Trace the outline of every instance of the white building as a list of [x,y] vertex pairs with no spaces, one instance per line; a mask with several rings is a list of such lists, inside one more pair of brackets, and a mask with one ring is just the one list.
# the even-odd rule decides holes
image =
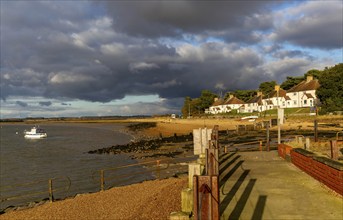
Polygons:
[[209,112],[212,114],[224,113],[229,112],[234,109],[236,109],[240,112],[244,113],[261,112],[267,110],[273,109],[278,107],[283,108],[291,108],[308,107],[312,107],[316,105],[319,101],[316,96],[316,91],[320,86],[318,81],[311,76],[307,76],[307,79],[296,85],[287,91],[281,89],[279,85],[276,85],[274,90],[268,94],[263,96],[262,92],[258,92],[256,96],[245,103],[241,100],[231,95],[225,102],[222,100],[217,99],[211,107]]
[[313,79],[313,76],[307,76],[306,80],[293,87],[287,91],[286,96],[288,97],[287,104],[287,108],[307,107],[311,107],[315,106],[318,101],[319,101],[316,96],[316,90],[320,87],[319,83],[317,79]]
[[235,109],[239,110],[240,107],[245,104],[243,101],[237,98],[232,95],[230,95],[230,97],[225,101],[221,99],[215,98],[213,105],[209,108],[209,112],[212,114],[225,113],[227,113]]

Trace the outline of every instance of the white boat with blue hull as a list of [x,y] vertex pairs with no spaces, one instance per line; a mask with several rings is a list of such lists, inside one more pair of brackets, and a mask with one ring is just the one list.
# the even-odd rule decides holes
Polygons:
[[34,126],[35,127],[32,127],[30,131],[26,131],[25,129],[24,133],[24,137],[28,139],[37,139],[46,138],[47,136],[47,135],[46,131],[40,128],[38,128]]

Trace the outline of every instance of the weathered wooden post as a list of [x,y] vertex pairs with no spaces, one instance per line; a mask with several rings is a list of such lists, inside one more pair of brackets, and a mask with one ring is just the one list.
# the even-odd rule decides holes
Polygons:
[[259,144],[259,150],[262,151],[262,141],[260,139]]
[[303,136],[300,136],[299,134],[298,139],[298,143],[301,145],[303,145]]
[[199,163],[192,163],[188,164],[188,186],[189,188],[193,188],[193,176],[196,175],[202,175],[204,169],[204,165],[203,165]]
[[160,160],[156,160],[156,164],[157,174],[157,178],[160,179]]
[[53,192],[52,179],[49,179],[48,181],[49,195],[49,199],[50,203],[52,203],[54,199],[53,194]]
[[305,142],[305,149],[308,150],[310,149],[310,138],[306,137]]
[[104,170],[101,170],[100,173],[100,179],[101,191],[104,191],[104,187],[105,183],[104,178]]
[[193,209],[194,215],[194,219],[198,219],[219,220],[220,215],[219,214],[219,179],[218,174],[214,176],[194,176],[194,197],[193,201],[194,205]]
[[269,133],[269,123],[266,124],[267,139],[266,146],[267,144],[267,151],[270,151],[270,143],[269,138],[270,140]]
[[316,120],[314,120],[314,141],[317,142],[318,142],[318,121]]
[[224,153],[228,153],[228,146],[225,145],[224,148]]
[[331,159],[336,160],[338,159],[338,151],[337,140],[332,140],[330,141],[331,151]]
[[184,212],[172,212],[169,217],[170,220],[189,220],[190,218],[189,219],[189,214]]
[[[181,211],[184,212],[188,213],[188,214],[192,213],[193,207],[193,189],[191,188],[186,188],[181,191]],[[193,178],[192,179],[193,181]]]

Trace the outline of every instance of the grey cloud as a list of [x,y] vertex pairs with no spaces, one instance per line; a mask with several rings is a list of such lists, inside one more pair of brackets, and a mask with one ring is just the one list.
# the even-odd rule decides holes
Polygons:
[[[0,78],[1,96],[3,100],[11,96],[34,97],[43,97],[47,100],[58,99],[65,102],[61,103],[61,111],[69,112],[68,101],[77,99],[104,103],[131,95],[143,95],[156,94],[166,101],[154,105],[160,113],[179,110],[185,96],[199,97],[201,90],[208,89],[214,91],[219,88],[223,90],[248,89],[257,88],[260,82],[281,79],[287,74],[299,74],[312,63],[311,57],[305,55],[300,51],[287,51],[278,42],[263,51],[281,60],[273,62],[268,61],[256,47],[248,47],[249,43],[260,42],[263,37],[263,31],[268,31],[273,25],[266,7],[274,3],[269,1],[261,2],[215,1],[212,6],[209,2],[177,1],[150,2],[124,1],[109,1],[96,3],[99,9],[105,4],[109,7],[106,15],[90,10],[90,2],[70,2],[66,5],[61,2],[35,2],[31,4],[17,1],[13,3],[1,2],[1,74]],[[147,112],[153,110],[148,108],[148,104],[140,103],[129,107],[131,112],[140,110],[140,106],[145,106]],[[225,40],[225,42],[206,42],[211,37]],[[78,13],[73,13],[73,5]],[[116,110],[126,108],[122,106]],[[190,37],[188,41],[183,39]],[[39,108],[44,109],[44,105]]]
[[29,105],[25,102],[21,101],[16,101],[16,104],[22,107],[26,107]]
[[[203,34],[205,32],[212,32],[212,35],[217,32],[225,30],[225,38],[232,39],[231,34],[235,34],[242,27],[246,28],[245,35],[252,35],[252,30],[263,30],[270,29],[273,25],[267,14],[268,6],[275,4],[270,1],[249,1],[249,3],[242,1],[163,1],[156,2],[154,1],[133,2],[129,1],[106,1],[108,13],[114,18],[114,28],[122,31],[130,35],[137,36],[142,36],[152,38],[170,36],[179,38],[181,33]],[[245,39],[239,38],[234,38],[239,41]],[[250,40],[251,37],[246,36],[246,40]],[[223,35],[218,33],[217,37]],[[238,35],[243,37],[243,33]]]
[[39,105],[42,106],[51,106],[52,104],[52,102],[50,101],[43,101],[39,102]]
[[274,57],[281,59],[283,59],[287,57],[293,58],[294,57],[305,57],[309,59],[310,60],[314,59],[314,57],[310,55],[309,54],[299,50],[282,50],[278,51],[274,53],[273,54]]
[[311,1],[302,4],[296,8],[292,8],[286,14],[292,16],[292,19],[283,23],[276,29],[275,38],[278,42],[286,41],[298,45],[308,47],[328,49],[337,49],[343,47],[343,5],[341,1],[328,1],[324,3],[321,1]]

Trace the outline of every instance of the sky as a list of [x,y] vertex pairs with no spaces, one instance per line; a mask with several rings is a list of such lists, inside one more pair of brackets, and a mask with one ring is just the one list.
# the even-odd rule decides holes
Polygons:
[[202,90],[209,90],[217,94],[222,94],[239,89],[257,89],[261,82],[274,80],[280,84],[289,76],[300,76],[312,69],[323,69],[343,62],[343,1],[337,1],[222,1],[57,1],[12,1],[0,0],[0,58],[1,118],[102,116],[123,115],[148,115],[180,113],[186,95],[195,98],[200,96]]

